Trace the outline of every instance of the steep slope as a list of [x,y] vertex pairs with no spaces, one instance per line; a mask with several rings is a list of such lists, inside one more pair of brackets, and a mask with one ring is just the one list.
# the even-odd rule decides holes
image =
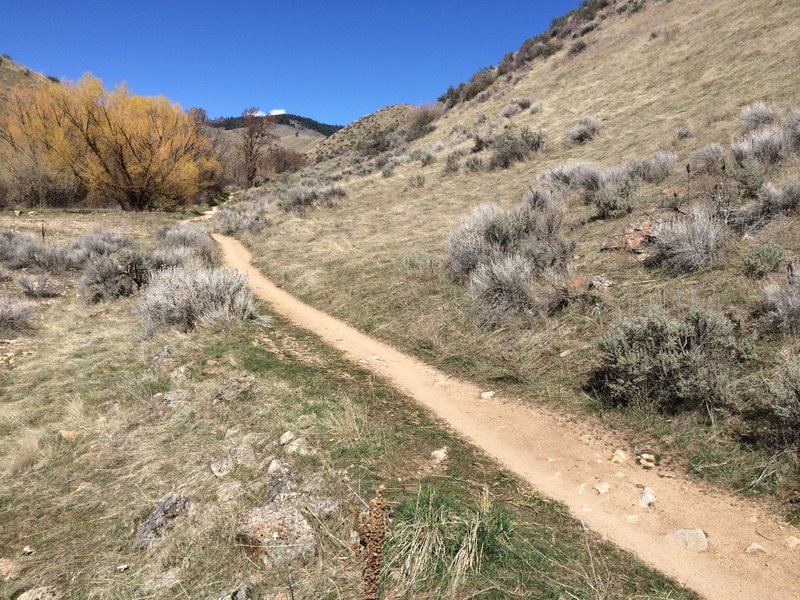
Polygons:
[[49,80],[47,77],[13,61],[7,54],[0,57],[0,110],[1,110],[12,88],[18,85],[24,85],[32,87]]

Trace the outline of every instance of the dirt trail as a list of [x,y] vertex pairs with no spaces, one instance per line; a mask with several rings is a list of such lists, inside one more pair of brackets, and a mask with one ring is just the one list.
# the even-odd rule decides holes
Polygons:
[[[454,379],[304,303],[272,284],[250,262],[250,254],[239,241],[215,234],[229,266],[248,275],[251,288],[279,314],[315,334],[426,407],[458,433],[524,479],[544,495],[567,505],[574,516],[591,528],[669,576],[706,597],[717,599],[800,599],[800,531],[770,517],[757,503],[705,488],[659,467],[649,471],[635,464],[631,455],[625,464],[611,463],[614,447],[594,437],[583,428],[531,407],[498,398],[482,399],[479,387]],[[694,553],[666,539],[666,535],[678,529],[703,529],[708,537],[708,552]],[[638,506],[643,486],[653,488],[657,502],[647,509]],[[751,542],[761,545],[767,553],[744,553]],[[610,490],[601,495],[593,486],[606,483]]]

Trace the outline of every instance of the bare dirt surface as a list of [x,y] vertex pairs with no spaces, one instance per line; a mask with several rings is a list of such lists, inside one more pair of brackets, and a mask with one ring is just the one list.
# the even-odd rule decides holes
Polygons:
[[[567,505],[576,518],[645,562],[709,599],[784,599],[800,597],[800,530],[774,519],[759,503],[719,491],[712,491],[658,466],[646,470],[629,454],[625,462],[611,462],[616,448],[604,432],[593,435],[578,423],[571,423],[534,407],[488,394],[468,382],[458,381],[308,305],[275,286],[251,265],[249,252],[238,240],[215,234],[229,266],[248,275],[250,288],[279,314],[316,335],[432,411],[452,429],[531,484],[540,493]],[[680,529],[702,529],[708,540],[707,551],[690,551],[666,536]],[[645,487],[651,488],[657,499],[650,507],[639,505]]]

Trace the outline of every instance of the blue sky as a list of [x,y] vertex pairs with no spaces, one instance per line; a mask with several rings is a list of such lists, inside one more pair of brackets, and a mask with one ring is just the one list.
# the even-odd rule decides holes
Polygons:
[[581,0],[524,1],[506,0],[500,2],[409,0],[404,2],[314,1],[275,2],[159,0],[0,0],[0,53],[10,54],[16,61],[48,75],[76,79],[89,70],[111,87],[125,80],[135,93],[166,96],[185,107],[204,106],[211,117],[237,115],[246,107],[281,108],[328,123],[344,124],[385,105],[401,102],[416,104],[435,100],[449,85],[460,83],[481,67],[496,64],[506,52],[517,49],[524,40],[546,29],[551,19],[579,5]]

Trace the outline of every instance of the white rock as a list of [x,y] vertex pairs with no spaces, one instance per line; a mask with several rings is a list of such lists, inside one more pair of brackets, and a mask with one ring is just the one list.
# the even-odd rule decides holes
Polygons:
[[598,494],[602,495],[608,493],[610,490],[610,486],[609,484],[604,482],[600,482],[600,483],[594,485],[593,488]]
[[431,457],[434,463],[441,464],[447,461],[449,452],[448,447],[445,446],[439,449],[435,450],[431,452]]
[[615,450],[611,459],[611,463],[622,464],[627,463],[627,456],[626,452],[621,449]]
[[31,555],[35,552],[31,547],[26,545],[22,550],[22,554],[25,556]]
[[791,549],[793,549],[799,546],[800,546],[800,538],[799,538],[795,536],[788,536],[786,539],[786,545]]
[[288,455],[296,455],[305,456],[313,454],[313,450],[305,438],[295,438],[285,446],[285,450]]
[[482,392],[480,395],[481,399],[486,400],[492,399],[495,395],[495,391],[485,391],[487,392]]
[[646,508],[652,506],[656,501],[656,496],[653,490],[649,487],[645,487],[643,490],[639,500],[639,506]]
[[281,435],[278,442],[280,446],[284,446],[288,444],[294,440],[295,436],[292,431],[288,430]]
[[754,542],[750,544],[745,548],[744,552],[748,554],[765,554],[766,552],[765,548],[759,544]]
[[221,459],[211,464],[210,468],[215,477],[220,478],[224,478],[232,472],[234,466],[233,461],[230,456],[226,456]]
[[697,553],[707,552],[708,548],[708,542],[705,533],[702,529],[679,529],[672,533],[667,535],[666,539],[673,543],[681,546],[686,550]]

